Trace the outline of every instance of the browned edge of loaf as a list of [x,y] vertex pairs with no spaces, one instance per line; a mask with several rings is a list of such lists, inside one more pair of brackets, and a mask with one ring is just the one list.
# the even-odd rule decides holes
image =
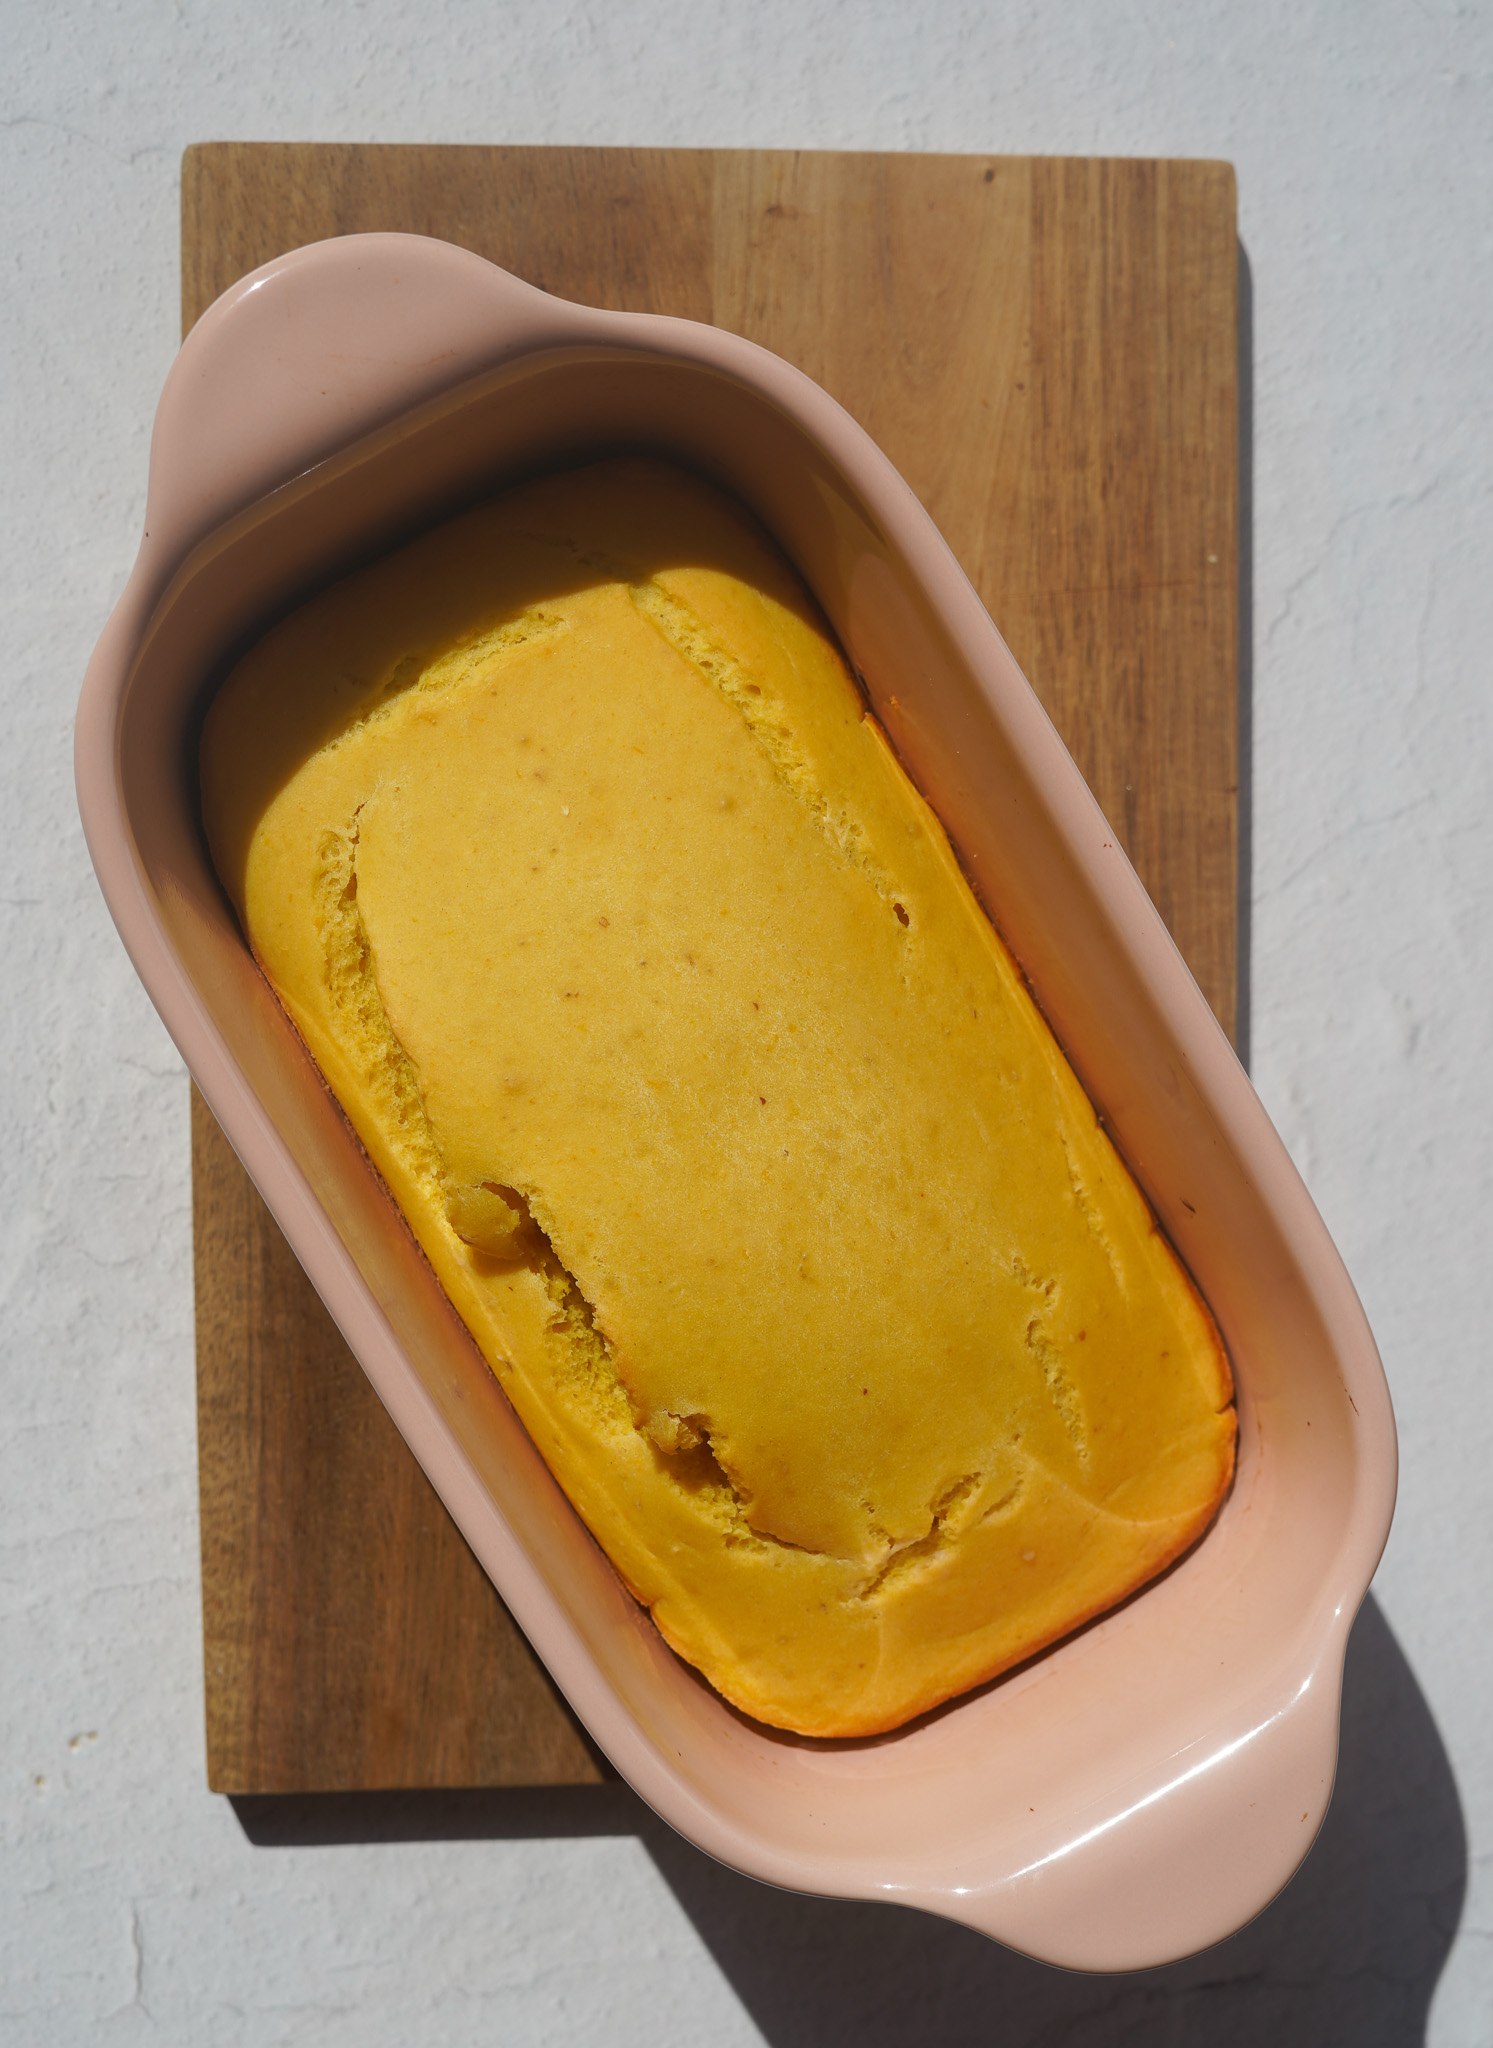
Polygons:
[[[182,165],[183,331],[237,278],[287,249],[335,234],[384,230],[440,235],[570,300],[712,320],[775,350],[824,384],[888,452],[943,530],[1074,755],[1226,1030],[1236,1025],[1238,806],[1238,258],[1233,170],[1222,163],[735,151],[218,143],[188,149]],[[596,1781],[605,1772],[403,1446],[195,1091],[193,1162],[208,1768],[213,1788],[235,1793]]]

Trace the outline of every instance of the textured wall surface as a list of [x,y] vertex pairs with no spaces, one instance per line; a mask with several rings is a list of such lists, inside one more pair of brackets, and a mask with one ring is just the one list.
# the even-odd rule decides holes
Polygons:
[[[1493,309],[1493,12],[1484,6],[1358,4],[1009,4],[550,0],[57,6],[3,0],[0,578],[8,655],[0,674],[0,1177],[0,2036],[8,2043],[755,2043],[1384,2043],[1476,2048],[1493,2040],[1493,1379],[1486,1297],[1493,1252],[1493,740],[1489,325]],[[1135,1980],[1065,1979],[908,1913],[790,1901],[718,1871],[652,1824],[626,1794],[472,1803],[355,1841],[359,1827],[236,1812],[203,1789],[185,1080],[96,895],[71,797],[70,722],[87,653],[127,573],[141,517],[150,415],[177,338],[177,164],[187,142],[219,137],[771,145],[1213,156],[1234,160],[1253,289],[1254,489],[1251,1027],[1253,1073],[1346,1255],[1382,1345],[1401,1422],[1403,1471],[1398,1523],[1350,1656],[1343,1767],[1332,1815],[1302,1877],[1253,1929],[1197,1963]]]

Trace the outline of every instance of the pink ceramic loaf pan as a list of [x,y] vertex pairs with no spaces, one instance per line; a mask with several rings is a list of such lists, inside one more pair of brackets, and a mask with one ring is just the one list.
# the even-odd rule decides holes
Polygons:
[[[903,1901],[952,1917],[1048,1962],[1098,1971],[1153,1965],[1219,1940],[1261,1910],[1305,1856],[1331,1796],[1345,1639],[1387,1535],[1396,1474],[1393,1417],[1373,1341],[1345,1270],[1274,1129],[1091,796],[940,535],[885,458],[823,391],[781,361],[732,335],[682,321],[601,312],[555,301],[457,248],[416,238],[372,235],[301,249],[238,284],[198,323],[169,375],[155,422],[145,541],[86,676],[75,736],[79,805],[102,887],[131,957],[197,1082],[404,1436],[574,1709],[624,1776],[681,1833],[742,1871],[803,1892]],[[1022,1670],[889,1737],[832,1744],[774,1734],[734,1713],[668,1651],[573,1514],[454,1315],[254,966],[212,873],[197,818],[195,747],[204,704],[235,654],[288,606],[350,565],[522,474],[617,448],[660,450],[713,475],[753,507],[812,585],[906,762],[950,830],[1086,1085],[1217,1317],[1236,1368],[1241,1429],[1238,1480],[1211,1534],[1155,1587]]]

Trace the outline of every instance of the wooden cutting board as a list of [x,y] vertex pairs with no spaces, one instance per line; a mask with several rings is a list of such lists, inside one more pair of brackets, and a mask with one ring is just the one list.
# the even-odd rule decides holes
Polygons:
[[[825,385],[868,429],[924,500],[1053,717],[1226,1029],[1236,1008],[1238,469],[1237,258],[1234,175],[1226,164],[775,152],[212,144],[187,151],[182,176],[183,328],[239,276],[288,248],[336,234],[391,228],[454,240],[564,298],[719,323],[779,352]],[[387,1419],[212,1119],[194,1094],[192,1124],[208,1769],[212,1788],[232,1793],[589,1782],[607,1775]]]

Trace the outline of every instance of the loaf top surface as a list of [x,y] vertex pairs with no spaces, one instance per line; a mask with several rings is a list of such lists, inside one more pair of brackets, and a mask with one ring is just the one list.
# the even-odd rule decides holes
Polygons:
[[204,814],[215,859],[259,958],[562,1484],[670,1639],[749,1712],[815,1733],[888,1726],[1048,1642],[1148,1577],[1206,1526],[1232,1469],[1229,1371],[1208,1316],[1088,1104],[928,808],[902,772],[806,593],[753,523],[710,487],[654,463],[622,462],[544,480],[464,516],[313,600],[244,659],[212,709],[203,746]]

